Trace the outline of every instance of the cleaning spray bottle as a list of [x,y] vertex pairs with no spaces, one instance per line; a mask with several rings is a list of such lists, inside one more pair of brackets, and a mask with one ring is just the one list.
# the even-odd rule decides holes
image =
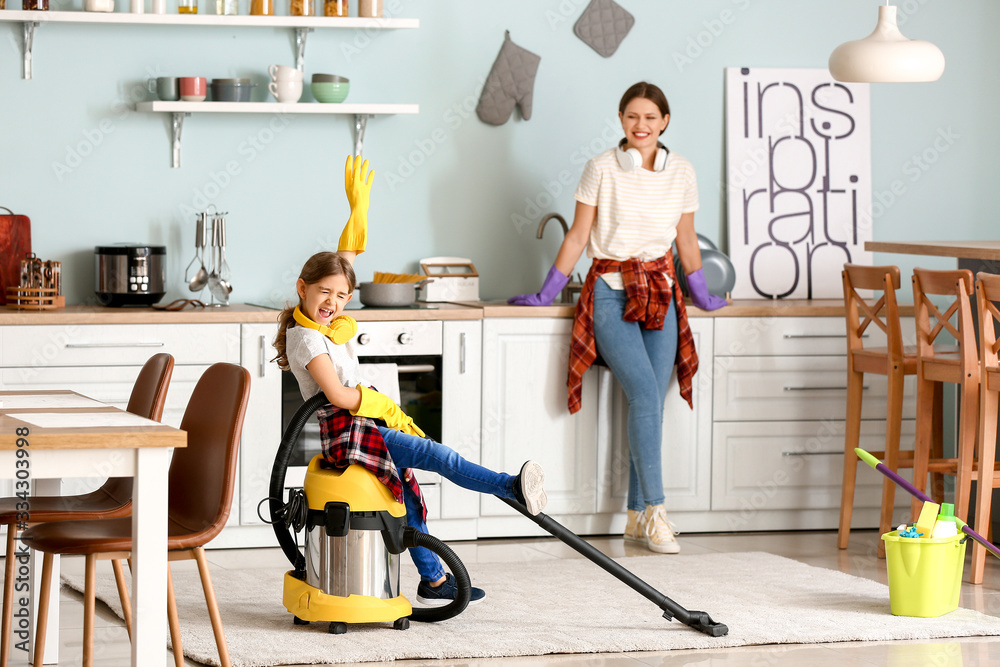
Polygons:
[[959,531],[958,527],[957,520],[954,514],[954,505],[951,503],[942,503],[939,514],[933,528],[932,535],[934,539],[950,537],[957,535]]

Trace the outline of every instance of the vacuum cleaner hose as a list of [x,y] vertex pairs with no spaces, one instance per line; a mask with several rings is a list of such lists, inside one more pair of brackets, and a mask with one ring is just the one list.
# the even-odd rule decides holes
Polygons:
[[413,608],[410,618],[415,621],[424,622],[436,622],[449,619],[461,613],[469,604],[471,593],[471,581],[468,573],[464,565],[455,552],[437,538],[407,526],[404,530],[404,544],[407,548],[418,547],[426,547],[441,557],[452,573],[455,578],[458,591],[455,600],[443,607],[429,608]]

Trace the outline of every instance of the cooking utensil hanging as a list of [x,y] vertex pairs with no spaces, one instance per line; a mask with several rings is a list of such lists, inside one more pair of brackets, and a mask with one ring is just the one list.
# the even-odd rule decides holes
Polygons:
[[208,278],[208,287],[213,299],[210,305],[215,306],[228,306],[232,286],[222,278],[221,273],[224,255],[222,247],[222,228],[224,223],[220,222],[224,213],[217,213],[212,217],[211,232],[211,268]]
[[[207,238],[208,212],[200,213],[196,223],[195,255],[185,272],[185,281],[188,282],[189,289],[194,292],[200,292],[208,283],[209,275],[205,265],[205,251]],[[189,279],[188,272],[195,261],[199,262],[200,266],[197,272]]]

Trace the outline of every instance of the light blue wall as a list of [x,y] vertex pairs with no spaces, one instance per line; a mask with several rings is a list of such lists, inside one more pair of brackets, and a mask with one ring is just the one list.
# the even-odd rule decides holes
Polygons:
[[[879,3],[873,0],[806,1],[798,0],[619,0],[636,18],[635,26],[613,58],[603,59],[573,35],[572,26],[587,0],[506,0],[495,2],[389,0],[399,16],[419,18],[420,29],[383,31],[317,30],[308,39],[305,71],[343,74],[353,81],[349,101],[419,103],[421,114],[374,118],[364,148],[379,174],[372,195],[369,251],[358,261],[361,280],[378,271],[416,271],[419,257],[442,255],[470,256],[483,274],[481,296],[494,299],[537,287],[555,256],[561,236],[555,226],[536,241],[537,220],[548,210],[570,217],[582,160],[617,140],[616,104],[625,87],[644,78],[665,88],[674,111],[666,139],[671,149],[690,158],[698,172],[702,198],[696,226],[725,247],[723,70],[727,67],[823,67],[836,44],[867,35],[874,27]],[[193,115],[184,123],[182,169],[169,168],[169,115],[132,112],[127,105],[148,96],[137,92],[149,75],[251,76],[262,82],[271,63],[293,64],[294,33],[287,29],[78,25],[41,25],[35,33],[35,79],[20,80],[20,24],[0,24],[0,204],[32,218],[34,249],[42,259],[63,259],[69,302],[92,301],[92,246],[133,240],[168,245],[170,298],[189,295],[180,277],[193,252],[194,217],[185,211],[210,201],[229,213],[229,252],[235,301],[276,302],[292,294],[291,284],[306,255],[335,244],[348,211],[342,188],[343,159],[354,148],[349,117],[294,116],[285,121],[266,115]],[[905,35],[935,42],[948,58],[945,75],[936,83],[872,86],[873,190],[878,196],[899,180],[906,190],[875,219],[875,239],[998,238],[995,205],[1000,56],[991,42],[1000,27],[1000,4],[994,0],[898,0]],[[532,118],[492,128],[476,119],[473,109],[506,30],[522,46],[540,55]],[[906,272],[912,265],[951,266],[948,262],[886,255]],[[936,160],[927,171],[914,171],[908,160],[925,152]],[[944,153],[934,148],[939,132],[954,137]],[[82,0],[50,0],[53,8],[82,7]],[[227,163],[234,163],[240,174],[224,179]],[[278,13],[287,13],[288,0],[278,0]],[[73,152],[90,152],[76,161]]]

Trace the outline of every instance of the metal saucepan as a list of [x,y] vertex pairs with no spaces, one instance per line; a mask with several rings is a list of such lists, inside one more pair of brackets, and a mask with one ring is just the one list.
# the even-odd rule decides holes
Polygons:
[[373,307],[408,307],[414,303],[416,295],[416,287],[426,281],[407,283],[386,283],[366,282],[359,284],[357,289],[360,290],[360,300],[363,305]]

